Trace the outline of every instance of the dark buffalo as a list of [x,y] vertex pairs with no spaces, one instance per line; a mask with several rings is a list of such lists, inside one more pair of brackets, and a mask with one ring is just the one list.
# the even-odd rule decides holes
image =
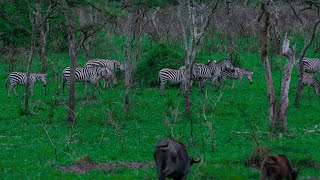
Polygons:
[[192,164],[195,163],[199,163],[201,160],[201,156],[199,159],[195,160],[194,159],[189,157],[187,153],[186,148],[183,144],[172,139],[164,139],[166,140],[161,140],[156,144],[155,149],[153,154],[156,162],[156,168],[159,180],[164,180],[166,177],[171,178],[175,180],[181,180],[186,179],[186,177]]
[[289,161],[286,157],[285,155],[268,155],[263,161],[261,165],[261,171],[260,180],[266,180],[264,179],[275,180],[281,180],[285,178],[288,180],[294,180],[296,179],[299,172],[298,170],[293,169]]

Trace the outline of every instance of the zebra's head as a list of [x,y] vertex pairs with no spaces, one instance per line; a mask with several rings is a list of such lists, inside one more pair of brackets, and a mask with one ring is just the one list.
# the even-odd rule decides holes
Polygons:
[[253,72],[245,70],[246,69],[242,69],[243,76],[247,78],[250,84],[252,84],[252,78]]
[[44,85],[42,86],[46,86],[46,75],[48,74],[36,74],[36,80],[42,81],[40,82]]
[[118,68],[122,71],[124,70],[124,67],[122,63],[118,61],[116,62],[115,62],[114,66]]

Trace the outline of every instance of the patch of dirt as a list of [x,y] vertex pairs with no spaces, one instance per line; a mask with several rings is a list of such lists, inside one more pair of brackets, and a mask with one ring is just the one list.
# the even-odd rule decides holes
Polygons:
[[91,159],[87,157],[83,157],[78,161],[71,165],[63,166],[58,166],[57,168],[63,172],[72,172],[80,174],[86,173],[86,172],[98,169],[115,172],[118,168],[123,168],[138,169],[147,168],[152,165],[154,165],[154,162],[150,161],[150,162],[105,162],[96,162]]

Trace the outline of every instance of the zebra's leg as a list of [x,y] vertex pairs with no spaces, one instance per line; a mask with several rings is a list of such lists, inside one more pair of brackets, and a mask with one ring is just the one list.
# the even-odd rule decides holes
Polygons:
[[[8,90],[8,98],[10,98],[10,94],[13,89],[15,88],[14,85],[10,85],[10,86]],[[15,91],[14,91],[16,96],[17,96]]]
[[161,82],[160,87],[160,95],[162,98],[163,94],[165,88],[166,82]]
[[233,78],[233,83],[231,89],[233,90],[234,89],[235,81]]
[[34,97],[34,91],[33,93],[34,88],[34,84],[32,84],[34,83],[30,84],[30,92],[32,97]]

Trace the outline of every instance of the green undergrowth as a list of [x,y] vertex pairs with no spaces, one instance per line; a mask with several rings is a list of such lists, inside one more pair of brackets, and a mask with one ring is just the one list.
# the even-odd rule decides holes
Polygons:
[[[320,177],[320,159],[319,132],[311,133],[303,129],[317,130],[320,118],[320,99],[312,90],[309,94],[306,87],[303,91],[303,96],[298,107],[292,106],[297,82],[297,68],[293,72],[289,97],[290,103],[288,111],[288,129],[295,137],[288,136],[284,134],[282,138],[269,137],[266,87],[263,68],[260,63],[259,54],[240,54],[241,67],[246,67],[254,72],[253,82],[251,86],[245,78],[242,84],[237,81],[234,90],[230,88],[233,80],[227,80],[223,91],[216,90],[207,82],[204,94],[200,93],[197,85],[192,88],[191,96],[193,128],[193,138],[191,143],[189,119],[184,115],[184,101],[183,96],[177,96],[177,89],[174,85],[165,89],[166,96],[161,98],[157,87],[148,88],[140,87],[133,88],[130,93],[130,111],[127,115],[123,110],[124,96],[124,88],[120,86],[104,90],[99,95],[96,91],[93,98],[90,93],[94,87],[90,86],[89,93],[84,94],[84,84],[76,83],[76,122],[74,126],[66,124],[67,109],[66,104],[68,100],[67,92],[56,95],[60,81],[62,69],[68,65],[68,54],[50,54],[48,58],[50,68],[48,72],[48,95],[44,95],[43,89],[38,82],[35,87],[35,97],[30,99],[31,115],[20,115],[23,110],[24,99],[22,98],[23,88],[17,87],[19,98],[14,97],[13,92],[8,99],[6,87],[1,85],[0,122],[0,140],[1,148],[0,178],[5,179],[48,179],[55,179],[59,178],[68,179],[100,179],[104,178],[121,179],[156,179],[156,174],[154,166],[144,169],[134,169],[120,168],[114,171],[94,170],[83,174],[65,173],[57,169],[58,166],[71,164],[83,157],[88,157],[98,162],[140,162],[153,161],[152,152],[157,141],[164,138],[171,137],[185,144],[191,156],[196,157],[197,152],[204,158],[200,164],[195,164],[191,169],[188,179],[259,179],[259,170],[244,165],[253,149],[253,136],[250,129],[255,131],[256,137],[261,145],[269,148],[271,153],[284,154],[290,159],[294,167],[300,168],[300,179],[307,177]],[[282,71],[275,68],[273,74],[277,94],[279,94],[280,79]],[[205,55],[200,53],[203,63],[210,58],[217,59],[224,58],[225,54],[215,54]],[[39,64],[36,58],[34,69],[39,69]],[[78,64],[83,65],[83,58],[79,57]],[[6,78],[8,72],[2,72],[1,77]],[[279,62],[283,63],[284,59],[276,57]]]

